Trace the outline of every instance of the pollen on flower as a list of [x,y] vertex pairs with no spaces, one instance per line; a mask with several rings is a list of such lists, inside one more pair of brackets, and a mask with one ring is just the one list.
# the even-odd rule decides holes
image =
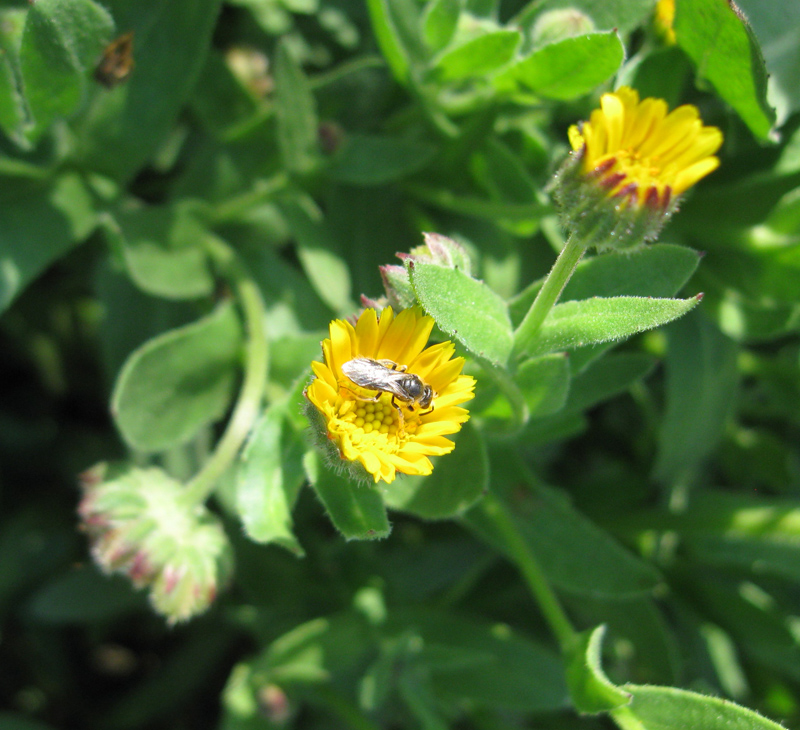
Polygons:
[[[352,478],[391,483],[398,473],[425,475],[432,473],[433,465],[429,457],[445,454],[454,449],[454,443],[445,437],[458,431],[470,415],[460,404],[472,399],[475,382],[471,376],[461,375],[464,358],[454,358],[454,344],[447,342],[425,347],[434,322],[417,307],[404,310],[396,316],[390,306],[378,314],[375,309],[366,309],[354,325],[340,319],[330,323],[330,337],[322,342],[323,362],[312,362],[314,378],[306,390],[312,424],[320,430],[320,441],[334,464],[345,468]],[[356,383],[341,367],[359,358],[366,362],[368,376]],[[431,402],[424,408],[416,390],[408,390],[408,382],[431,389]]]

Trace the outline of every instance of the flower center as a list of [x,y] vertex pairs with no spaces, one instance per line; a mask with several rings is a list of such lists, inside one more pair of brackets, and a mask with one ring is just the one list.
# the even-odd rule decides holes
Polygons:
[[417,410],[412,410],[396,399],[394,404],[390,393],[381,393],[377,401],[373,402],[352,397],[342,397],[337,409],[337,419],[354,443],[379,442],[385,448],[399,447],[419,426],[419,415]]

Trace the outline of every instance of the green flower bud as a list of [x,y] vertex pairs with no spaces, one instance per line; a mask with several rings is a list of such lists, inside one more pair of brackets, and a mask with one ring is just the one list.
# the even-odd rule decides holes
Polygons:
[[191,505],[186,502],[184,487],[157,468],[140,469],[124,466],[110,466],[103,463],[91,468],[80,477],[83,496],[78,511],[84,529],[90,537],[93,559],[106,572],[119,572],[127,575],[136,587],[149,587],[152,606],[172,623],[188,619],[206,610],[214,600],[219,586],[227,580],[232,571],[232,551],[227,537],[217,519],[202,505]]

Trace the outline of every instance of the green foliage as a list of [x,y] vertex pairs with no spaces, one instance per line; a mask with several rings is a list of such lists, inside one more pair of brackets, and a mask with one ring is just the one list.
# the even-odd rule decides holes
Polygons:
[[[621,730],[771,730],[800,724],[800,655],[796,611],[800,576],[800,117],[799,12],[793,3],[677,0],[673,45],[653,28],[653,0],[107,0],[0,2],[0,466],[1,726],[29,730],[79,726],[88,730],[318,728]],[[396,311],[415,305],[435,321],[429,345],[451,340],[476,393],[457,410],[435,391],[408,451],[383,454],[400,472],[392,482],[375,481],[350,454],[306,396],[332,322],[390,302]],[[642,196],[642,221],[615,198],[602,221],[582,198],[567,212],[553,206],[553,175],[570,148],[565,130],[591,116],[603,93],[625,84],[674,106],[692,103],[725,137],[718,170],[662,210]],[[621,220],[650,231],[648,215],[671,217],[658,242],[603,254],[561,234],[562,220],[625,236]],[[99,462],[119,464],[124,488],[105,495]],[[152,603],[184,620],[169,628]],[[434,470],[423,477],[412,469],[427,454]],[[132,56],[119,55],[122,37],[132,38]],[[118,74],[98,81],[100,61]],[[346,446],[360,449],[358,426]]]

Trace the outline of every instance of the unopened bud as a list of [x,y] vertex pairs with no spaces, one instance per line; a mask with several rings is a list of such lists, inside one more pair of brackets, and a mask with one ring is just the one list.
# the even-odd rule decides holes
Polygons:
[[158,468],[141,469],[124,466],[118,467],[100,464],[82,474],[81,481],[83,496],[78,509],[82,524],[90,539],[93,558],[103,571],[125,573],[136,587],[149,587],[152,606],[172,623],[187,619],[206,610],[214,600],[219,586],[226,581],[232,571],[232,551],[227,537],[217,519],[202,505],[190,505],[185,500],[185,488]]

